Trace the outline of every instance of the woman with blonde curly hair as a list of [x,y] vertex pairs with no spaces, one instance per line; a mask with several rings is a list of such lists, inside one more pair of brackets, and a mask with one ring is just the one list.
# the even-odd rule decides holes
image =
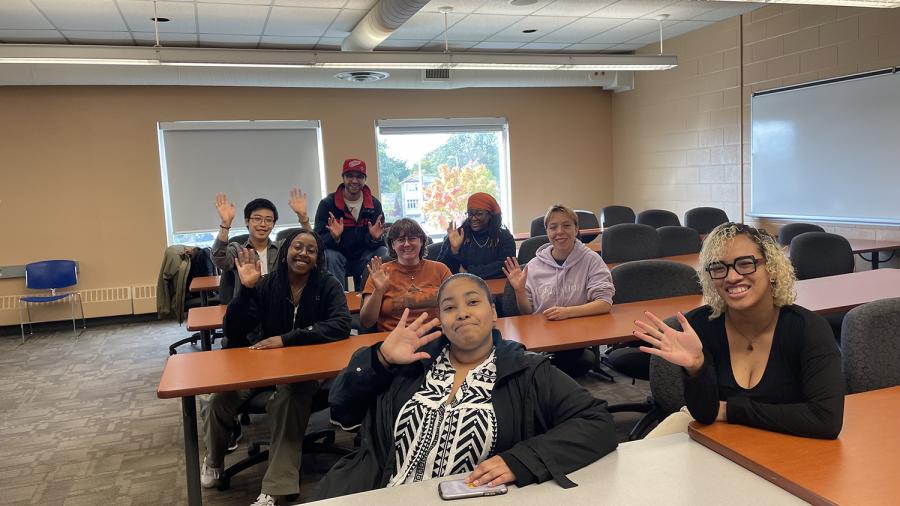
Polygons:
[[677,317],[682,330],[672,329],[654,314],[646,313],[647,321],[637,321],[634,335],[649,344],[640,349],[682,367],[686,408],[663,421],[654,433],[685,431],[688,422],[694,419],[705,424],[722,421],[807,437],[835,439],[842,428],[844,392],[840,353],[829,325],[821,316],[794,304],[794,272],[789,260],[773,238],[764,231],[743,224],[727,223],[719,226],[705,239],[701,254],[699,275],[706,305]]

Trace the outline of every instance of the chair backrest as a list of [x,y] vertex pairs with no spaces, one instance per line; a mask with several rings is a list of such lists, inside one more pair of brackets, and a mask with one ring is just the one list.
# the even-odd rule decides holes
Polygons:
[[842,236],[825,232],[807,232],[792,238],[790,249],[790,258],[795,270],[796,275],[799,280],[823,277],[854,272],[854,256],[852,248],[847,239]]
[[426,245],[426,254],[425,258],[432,260],[435,260],[438,256],[442,246],[442,243],[434,243]]
[[276,236],[276,242],[281,241],[288,235],[292,232],[300,229],[300,227],[294,227],[290,228],[284,229],[278,232]]
[[[229,268],[220,274],[219,294],[221,303],[226,305],[233,299],[237,282],[238,282],[235,270],[233,268]],[[249,234],[240,234],[229,239],[228,243],[243,243],[249,238]]]
[[536,253],[540,246],[549,243],[549,239],[547,235],[540,235],[524,240],[520,246],[517,256],[517,260],[519,264],[524,266],[525,264],[535,257]]
[[[578,225],[579,229],[589,229],[600,228],[598,217],[593,212],[585,210],[574,210],[578,218]],[[582,242],[586,243],[594,240],[599,234],[582,234],[581,237]]]
[[69,260],[49,260],[31,263],[25,265],[25,277],[26,287],[30,289],[47,290],[63,288],[77,284],[77,267],[75,261]]
[[[683,380],[681,368],[657,356],[651,356],[650,360],[649,375],[650,388],[652,397],[656,405],[663,410],[666,416],[679,411],[681,407],[685,405]],[[673,316],[664,320],[666,324],[677,330],[681,330],[681,326]]]
[[498,313],[499,317],[519,316],[521,314],[518,308],[515,292],[508,280],[507,280],[504,287],[504,291],[500,303],[500,307]]
[[842,326],[842,359],[844,375],[847,385],[847,394],[850,394],[900,385],[900,348],[897,331],[900,326],[900,298],[891,298],[868,303],[857,307],[848,312],[844,318]]
[[820,226],[814,224],[802,223],[791,223],[783,226],[779,231],[778,239],[780,244],[784,246],[790,245],[793,238],[800,234],[808,232],[824,232],[824,229]]
[[601,227],[604,229],[611,226],[623,223],[635,223],[635,213],[630,207],[624,206],[613,205],[611,206],[606,206],[600,210],[600,219]]
[[617,224],[605,229],[601,237],[601,250],[603,259],[607,263],[613,263],[654,258],[661,256],[660,239],[658,233],[652,226],[631,223],[629,224]]
[[612,303],[617,304],[640,301],[688,295],[697,295],[702,293],[696,272],[688,265],[664,260],[653,259],[628,262],[615,266],[611,272],[613,284],[616,288]]
[[692,228],[676,226],[665,226],[657,229],[660,241],[661,256],[666,256],[683,255],[700,252],[702,243],[698,231]]
[[547,234],[546,229],[544,225],[544,216],[540,216],[533,219],[530,226],[530,237],[535,237]]
[[717,226],[723,223],[726,223],[730,220],[724,210],[718,208],[708,207],[697,207],[687,211],[684,216],[684,225],[695,230],[700,234],[708,234]]
[[664,226],[680,226],[681,224],[677,215],[671,211],[659,209],[651,209],[640,212],[637,216],[635,222],[639,224],[643,224],[658,228]]

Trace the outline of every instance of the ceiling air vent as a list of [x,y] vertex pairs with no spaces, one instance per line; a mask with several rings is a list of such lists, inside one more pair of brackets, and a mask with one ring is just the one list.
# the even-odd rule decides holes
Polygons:
[[422,72],[422,78],[423,82],[445,82],[450,80],[450,69],[446,68],[442,68],[440,69],[424,69]]
[[375,71],[350,71],[346,72],[342,72],[335,75],[334,77],[338,79],[354,82],[371,82],[383,80],[389,77],[389,74],[385,72]]

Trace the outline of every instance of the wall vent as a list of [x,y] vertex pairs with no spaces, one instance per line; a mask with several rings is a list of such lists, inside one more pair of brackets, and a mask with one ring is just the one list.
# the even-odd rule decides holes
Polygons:
[[446,82],[451,80],[450,68],[441,68],[439,69],[422,69],[422,78],[423,82]]

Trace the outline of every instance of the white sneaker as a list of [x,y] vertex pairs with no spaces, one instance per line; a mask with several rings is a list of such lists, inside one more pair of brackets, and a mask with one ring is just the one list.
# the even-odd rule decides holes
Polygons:
[[257,498],[255,502],[249,506],[276,506],[276,501],[274,497],[265,493],[261,493]]
[[220,474],[222,470],[217,468],[208,467],[205,456],[200,471],[200,480],[202,488],[213,488],[217,486],[219,482]]

